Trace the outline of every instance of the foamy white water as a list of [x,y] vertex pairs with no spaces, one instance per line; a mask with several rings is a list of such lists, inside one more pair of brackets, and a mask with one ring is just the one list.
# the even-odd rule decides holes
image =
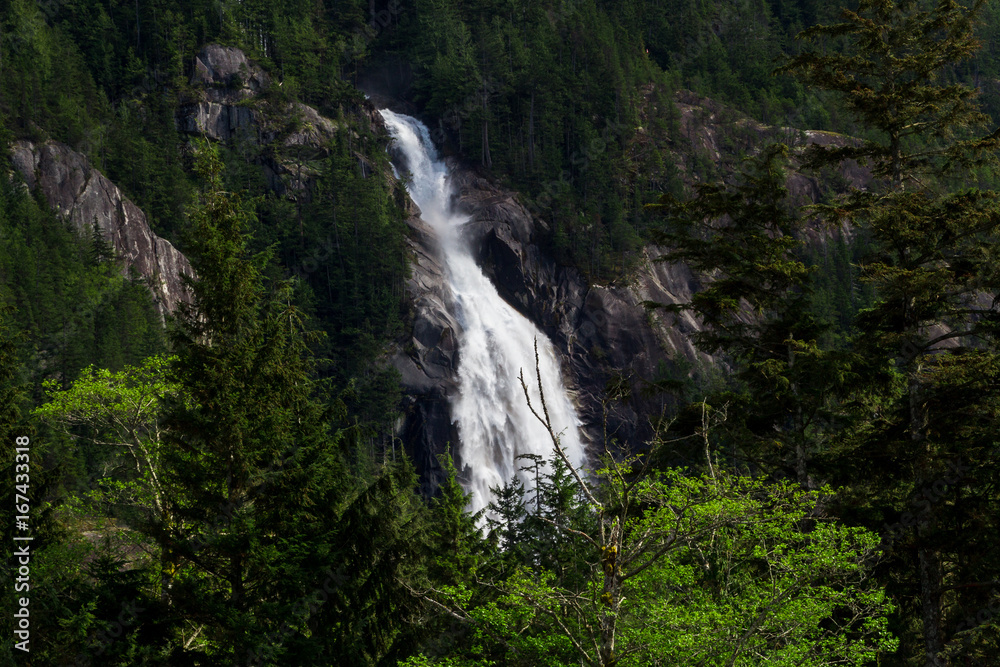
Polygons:
[[459,334],[459,396],[452,401],[452,419],[459,432],[459,456],[471,495],[469,510],[475,512],[486,507],[492,498],[490,488],[500,486],[518,474],[527,489],[534,489],[534,475],[517,470],[531,462],[517,459],[522,454],[536,454],[551,459],[555,454],[549,434],[529,410],[518,376],[523,371],[533,406],[541,415],[542,411],[535,370],[534,345],[537,339],[540,373],[550,420],[572,465],[580,469],[586,456],[580,433],[580,422],[561,375],[559,362],[551,342],[536,326],[506,303],[477,265],[460,231],[469,218],[456,212],[451,206],[452,190],[447,166],[439,158],[425,126],[415,118],[385,110],[380,111],[407,164],[398,165],[400,171],[409,171],[412,179],[407,185],[411,197],[421,210],[422,218],[436,231],[441,245],[447,279],[455,298],[456,318],[463,330]]

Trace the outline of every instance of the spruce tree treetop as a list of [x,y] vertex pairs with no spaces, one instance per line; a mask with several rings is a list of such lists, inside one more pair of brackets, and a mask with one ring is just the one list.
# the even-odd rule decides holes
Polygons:
[[812,146],[808,162],[814,166],[850,158],[869,162],[876,177],[888,177],[893,189],[902,189],[907,181],[917,180],[925,173],[948,171],[953,167],[974,165],[1000,143],[1000,136],[996,132],[984,138],[968,138],[969,131],[986,123],[988,117],[979,110],[974,101],[979,92],[962,83],[949,81],[945,69],[968,58],[980,47],[974,35],[975,20],[986,0],[976,0],[970,8],[951,0],[941,0],[930,9],[915,0],[861,0],[857,11],[844,9],[841,23],[814,26],[800,34],[798,38],[821,45],[821,50],[806,50],[790,60],[779,72],[792,73],[811,86],[839,93],[839,100],[866,126],[882,133],[885,141],[866,141],[861,144],[835,148]]

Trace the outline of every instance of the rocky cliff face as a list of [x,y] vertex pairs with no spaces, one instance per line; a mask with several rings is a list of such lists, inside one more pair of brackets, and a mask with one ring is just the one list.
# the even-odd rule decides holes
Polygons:
[[72,222],[81,233],[89,235],[95,224],[124,261],[124,269],[134,268],[147,282],[161,316],[174,311],[181,302],[190,298],[181,277],[193,273],[189,261],[167,241],[154,234],[147,223],[145,214],[99,171],[92,167],[85,156],[60,143],[52,142],[37,144],[27,141],[16,141],[12,147],[13,164],[31,190],[38,188],[55,211]]
[[[661,413],[666,399],[644,393],[645,383],[669,372],[715,363],[693,346],[690,337],[700,326],[691,315],[675,316],[645,309],[642,302],[677,303],[688,301],[700,283],[685,266],[656,262],[663,249],[645,247],[639,267],[626,285],[589,285],[576,270],[555,264],[541,242],[545,223],[533,216],[513,194],[455,163],[453,169],[460,204],[472,219],[468,229],[480,263],[505,298],[551,337],[563,356],[564,373],[574,391],[580,413],[592,441],[602,440],[604,427],[616,439],[638,446],[650,433],[647,416]],[[220,141],[248,140],[262,149],[256,159],[276,194],[308,198],[315,173],[308,163],[327,154],[327,144],[339,128],[311,107],[299,104],[274,105],[262,93],[275,83],[237,49],[209,44],[197,56],[191,83],[195,92],[182,110],[177,123],[182,130]],[[450,416],[450,402],[457,390],[458,342],[461,327],[451,314],[453,297],[446,284],[434,234],[411,202],[408,219],[411,275],[406,284],[411,313],[409,330],[390,355],[406,394],[403,420],[398,431],[422,476],[425,493],[432,493],[443,477],[437,457],[458,437]],[[693,94],[683,93],[675,100],[681,132],[671,145],[658,145],[659,140],[640,127],[633,141],[672,153],[685,181],[692,182],[684,157],[699,152],[725,171],[728,146],[734,135],[751,146],[781,139],[791,144],[849,142],[848,138],[826,133],[800,133],[757,123]],[[804,201],[821,197],[819,182],[794,172],[788,180],[793,196]],[[854,186],[868,178],[864,170],[847,168],[840,177]],[[627,401],[607,402],[609,382],[631,398]],[[363,111],[380,128],[381,118],[372,105]],[[380,106],[392,106],[395,100],[378,99]]]
[[262,69],[250,62],[240,49],[209,44],[196,57],[190,83],[200,93],[181,107],[180,130],[205,136],[214,140],[226,141],[232,139],[241,130],[255,130],[254,125],[260,126],[261,114],[250,106],[241,103],[254,97],[271,82]]
[[[693,182],[685,157],[697,154],[705,156],[723,173],[731,172],[737,166],[741,154],[752,154],[761,147],[774,143],[784,143],[794,150],[812,144],[823,146],[844,146],[858,143],[856,139],[832,132],[789,128],[766,125],[709,99],[688,91],[679,91],[675,99],[675,106],[679,116],[679,136],[674,145],[660,147],[670,152],[689,183]],[[815,177],[793,170],[788,176],[787,186],[791,198],[802,205],[822,197],[824,187]],[[839,183],[833,185],[834,189],[842,190],[848,187],[863,188],[872,181],[871,171],[848,159],[833,172]],[[648,107],[640,116],[646,123],[658,110]],[[640,127],[636,140],[642,142],[646,131]],[[646,90],[647,98],[653,90]]]
[[[626,284],[614,286],[589,285],[577,270],[555,264],[540,242],[545,223],[533,216],[512,192],[501,188],[456,163],[451,165],[460,204],[471,218],[468,229],[480,263],[505,299],[549,335],[563,355],[564,373],[574,391],[584,426],[593,442],[600,442],[604,432],[632,446],[640,446],[652,432],[646,418],[660,413],[669,399],[643,391],[648,382],[663,376],[664,372],[685,373],[717,362],[694,347],[690,336],[701,328],[691,314],[670,315],[644,308],[643,302],[684,303],[699,289],[699,280],[686,266],[656,261],[665,250],[651,245],[642,250],[639,266]],[[415,312],[412,339],[394,356],[410,398],[411,411],[406,428],[407,436],[416,440],[420,467],[431,474],[427,485],[432,489],[440,472],[432,455],[443,451],[444,439],[457,440],[447,415],[447,399],[455,390],[457,323],[448,315],[450,302],[436,256],[433,236],[415,214],[410,220],[414,275],[408,285]],[[725,110],[709,100],[683,93],[677,101],[682,133],[694,150],[710,158],[720,169],[726,169],[723,139],[735,123],[756,146],[780,140],[794,147],[812,143],[843,145],[852,139],[826,132],[800,132],[763,125]],[[791,197],[804,204],[823,197],[823,185],[813,177],[792,170],[787,180]],[[836,174],[843,185],[862,187],[872,180],[867,170],[848,162]],[[608,401],[609,385],[630,400]],[[830,232],[817,230],[809,233],[816,241]],[[678,166],[684,171],[683,160],[677,155]]]
[[208,44],[196,56],[190,84],[192,92],[180,108],[176,124],[182,131],[222,142],[246,141],[262,149],[255,160],[262,169],[271,189],[280,195],[309,199],[311,179],[316,175],[316,167],[311,161],[328,155],[328,142],[336,135],[336,122],[322,116],[316,109],[301,103],[270,102],[261,95],[271,87],[280,88],[259,66],[251,62],[241,50],[216,44]]
[[407,222],[410,232],[408,240],[411,263],[411,274],[406,283],[407,296],[411,304],[412,326],[409,334],[400,343],[392,357],[392,363],[399,372],[405,395],[403,410],[405,414],[400,434],[420,475],[422,491],[430,496],[443,480],[443,472],[438,457],[445,452],[448,444],[458,442],[457,430],[451,420],[450,403],[457,389],[458,339],[460,327],[453,315],[453,296],[445,278],[443,266],[434,232],[420,217],[419,209],[411,202]]

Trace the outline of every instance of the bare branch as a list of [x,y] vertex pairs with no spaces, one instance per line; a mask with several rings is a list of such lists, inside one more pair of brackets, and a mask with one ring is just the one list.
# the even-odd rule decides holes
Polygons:
[[539,415],[532,404],[523,374],[523,368],[519,373],[519,378],[529,409],[538,421],[544,426],[552,441],[558,455],[566,465],[590,502],[596,507],[603,510],[603,505],[598,502],[588,486],[583,480],[563,449],[558,438],[553,429],[544,400],[544,392],[542,386],[537,343],[537,338],[534,342],[535,370],[542,404],[545,415],[544,419]]

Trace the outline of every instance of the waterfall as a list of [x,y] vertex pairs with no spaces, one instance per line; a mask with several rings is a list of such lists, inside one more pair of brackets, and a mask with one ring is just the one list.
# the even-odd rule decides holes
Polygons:
[[531,463],[516,457],[533,453],[551,459],[555,454],[549,433],[530,411],[518,375],[523,372],[535,411],[542,412],[535,369],[534,345],[537,340],[540,375],[550,420],[573,467],[583,466],[585,454],[579,428],[580,422],[562,379],[559,360],[551,342],[536,326],[505,302],[477,265],[461,231],[468,218],[453,209],[448,167],[438,156],[425,126],[414,118],[386,110],[380,110],[405,164],[398,164],[399,171],[410,174],[407,190],[422,212],[421,218],[435,230],[440,244],[446,277],[454,297],[455,317],[461,328],[458,337],[458,396],[452,399],[451,414],[459,435],[458,451],[466,490],[471,494],[469,510],[476,513],[492,500],[491,488],[505,484],[517,473],[528,491],[535,487],[534,475],[518,469]]

